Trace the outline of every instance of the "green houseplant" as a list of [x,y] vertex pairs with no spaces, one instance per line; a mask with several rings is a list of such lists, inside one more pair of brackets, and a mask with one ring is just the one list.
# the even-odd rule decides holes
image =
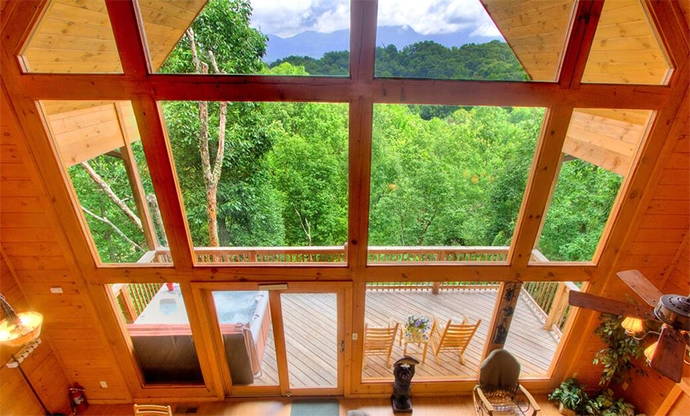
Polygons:
[[582,415],[605,416],[634,416],[634,406],[623,399],[616,400],[612,390],[608,389],[603,390],[597,394],[593,399],[589,397],[577,379],[570,378],[566,380],[548,396],[549,401],[559,401],[559,411],[563,414],[569,416]]
[[596,353],[593,364],[602,364],[604,367],[602,375],[599,382],[600,385],[607,386],[611,382],[616,383],[620,383],[624,381],[629,381],[629,372],[634,370],[637,374],[646,375],[645,369],[635,364],[635,361],[643,356],[644,348],[642,342],[626,334],[624,329],[621,325],[623,317],[610,314],[601,314],[599,318],[601,322],[594,332],[609,346]]
[[584,391],[578,380],[574,378],[569,378],[561,383],[559,387],[554,390],[548,397],[549,400],[559,402],[559,410],[562,414],[571,416],[573,415],[586,413],[586,406],[589,400],[587,395]]

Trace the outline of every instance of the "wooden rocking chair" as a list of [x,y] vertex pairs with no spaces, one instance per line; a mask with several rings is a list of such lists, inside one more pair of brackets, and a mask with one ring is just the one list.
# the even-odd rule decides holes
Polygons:
[[519,383],[519,376],[521,367],[519,362],[514,356],[504,349],[497,349],[490,353],[480,366],[480,373],[479,384],[474,387],[473,398],[475,410],[478,416],[510,415],[531,416],[537,415],[541,409],[529,392]]
[[467,319],[465,316],[461,324],[453,324],[450,319],[445,326],[437,325],[435,317],[432,328],[431,339],[432,347],[436,362],[440,364],[438,355],[442,350],[457,349],[459,355],[460,363],[464,365],[465,361],[464,353],[473,337],[477,329],[481,323],[481,318],[474,324],[467,324]]
[[391,366],[391,355],[394,342],[398,331],[399,323],[395,322],[393,326],[391,323],[388,327],[370,327],[365,323],[363,345],[364,343],[363,356],[363,367],[366,367],[366,357],[369,355],[382,355],[387,357],[387,366]]

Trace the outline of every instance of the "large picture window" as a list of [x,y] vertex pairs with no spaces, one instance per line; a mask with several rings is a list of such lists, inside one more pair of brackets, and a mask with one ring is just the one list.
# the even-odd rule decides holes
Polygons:
[[[567,280],[606,281],[625,244],[629,221],[641,212],[640,195],[665,151],[671,110],[680,110],[685,55],[673,54],[672,42],[687,48],[682,36],[659,36],[658,20],[678,28],[675,6],[638,0],[596,2],[476,0],[415,3],[398,0],[287,2],[263,0],[140,0],[133,2],[94,0],[51,0],[38,12],[30,28],[4,18],[17,48],[2,55],[17,58],[6,67],[10,94],[29,137],[29,155],[36,160],[57,212],[66,212],[64,229],[73,260],[87,284],[109,289],[122,334],[107,336],[114,349],[132,352],[133,359],[116,365],[139,367],[144,384],[139,396],[151,398],[149,384],[167,399],[174,383],[194,384],[209,397],[233,396],[233,388],[276,394],[389,394],[390,360],[408,352],[424,361],[416,374],[433,394],[438,383],[476,380],[478,367],[490,349],[506,347],[523,363],[523,375],[544,383],[555,373],[573,313],[566,305],[567,292],[580,288]],[[190,287],[211,282],[257,285],[248,298],[270,297],[261,314],[265,374],[254,370],[240,383],[217,371],[224,359],[217,336],[230,334],[237,323],[224,308],[233,289],[203,298]],[[388,331],[390,347],[385,354],[368,354],[368,329]],[[455,325],[470,336],[463,351],[444,349],[443,337]],[[338,286],[338,297],[324,290],[312,297],[285,291],[289,284]],[[320,352],[326,357],[310,374],[301,366]],[[267,322],[285,321],[284,331],[269,330]],[[428,330],[426,335],[411,328],[411,320]],[[310,339],[311,328],[322,332]]]

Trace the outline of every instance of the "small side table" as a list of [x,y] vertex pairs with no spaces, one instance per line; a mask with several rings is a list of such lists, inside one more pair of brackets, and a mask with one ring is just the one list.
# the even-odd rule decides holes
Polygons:
[[401,326],[400,331],[400,342],[403,347],[403,356],[407,353],[408,344],[415,344],[419,347],[423,347],[422,356],[421,362],[424,364],[430,338],[430,333],[426,338],[423,334],[412,336],[409,335],[411,334],[407,334],[405,328]]

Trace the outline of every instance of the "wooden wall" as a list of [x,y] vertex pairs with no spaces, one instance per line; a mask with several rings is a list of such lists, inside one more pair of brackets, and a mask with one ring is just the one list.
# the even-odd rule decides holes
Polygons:
[[[69,404],[67,392],[68,382],[62,367],[51,347],[47,336],[41,336],[42,342],[21,364],[22,368],[44,403],[50,411],[67,413],[69,409]],[[0,404],[0,414],[7,415],[19,415],[42,414],[43,410],[31,391],[28,385],[17,368],[9,368],[5,365],[13,354],[18,352],[19,348],[4,347],[0,347]],[[0,291],[17,312],[29,310],[29,306],[17,283],[9,266],[0,253]]]
[[[678,128],[672,130],[675,137],[668,145],[668,162],[654,174],[650,183],[650,191],[644,208],[636,218],[628,236],[628,240],[613,270],[638,269],[663,292],[687,295],[690,291],[690,257],[688,245],[690,230],[690,133],[687,122],[680,119]],[[622,392],[628,400],[637,406],[640,413],[655,414],[666,398],[674,383],[650,370],[649,377],[635,377],[627,390]],[[593,332],[599,322],[593,312],[589,325],[582,328],[581,334],[589,334],[573,364],[572,371],[593,389],[600,388],[597,384],[602,367],[590,365],[595,353],[605,346]],[[611,276],[603,295],[620,299],[620,292],[624,292],[633,299],[638,299],[620,280]]]
[[[102,328],[89,293],[89,288],[76,264],[58,217],[51,205],[49,193],[39,179],[35,162],[27,147],[27,140],[7,97],[5,87],[2,83],[0,106],[0,218],[0,243],[7,257],[7,262],[15,269],[17,281],[26,295],[28,304],[44,315],[43,333],[50,339],[58,361],[62,364],[69,382],[78,382],[86,388],[86,397],[93,401],[126,402],[131,400],[130,394]],[[63,288],[64,294],[51,294],[50,289],[53,285]],[[106,381],[108,389],[101,388],[99,381]]]

